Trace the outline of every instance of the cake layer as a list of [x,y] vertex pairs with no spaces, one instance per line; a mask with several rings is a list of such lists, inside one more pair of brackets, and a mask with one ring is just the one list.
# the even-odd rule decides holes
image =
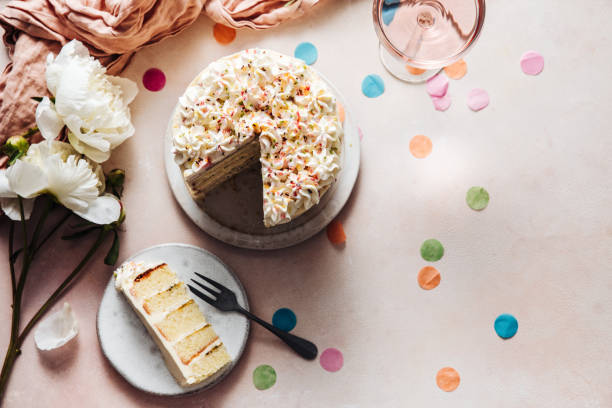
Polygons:
[[225,156],[222,160],[212,165],[215,168],[202,172],[196,172],[185,178],[186,183],[192,196],[197,199],[202,199],[207,193],[237,174],[243,171],[259,161],[260,151],[258,140],[253,140],[245,145],[245,146],[234,154]]
[[174,284],[176,280],[175,274],[171,271],[169,269],[166,264],[162,264],[152,268],[151,268],[137,275],[133,281],[133,285],[131,289],[132,293],[135,297],[143,299],[151,296],[161,291],[165,290]]
[[187,288],[183,282],[179,282],[166,290],[158,293],[146,299],[143,304],[143,308],[150,315],[174,309],[188,302],[190,298],[187,292]]
[[216,340],[219,338],[211,326],[205,326],[176,343],[175,350],[183,363],[187,364],[195,357],[201,353]]
[[199,378],[206,378],[212,375],[221,369],[229,363],[231,359],[224,345],[220,344],[204,356],[195,358],[190,365],[190,366],[195,374],[196,372]]
[[200,311],[198,306],[192,298],[186,303],[175,310],[167,314],[163,320],[156,324],[156,326],[164,338],[170,341],[174,341],[193,332],[207,323],[203,315]]

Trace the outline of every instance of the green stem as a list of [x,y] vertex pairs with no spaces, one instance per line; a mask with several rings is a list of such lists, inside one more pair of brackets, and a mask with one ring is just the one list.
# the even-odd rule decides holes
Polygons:
[[35,246],[36,248],[36,243],[44,225],[47,218],[54,204],[52,200],[49,199],[40,218],[39,219],[34,232],[32,239],[30,243],[30,249],[32,252],[32,258]]
[[18,344],[21,345],[27,335],[36,323],[61,296],[64,290],[69,286],[89,260],[95,253],[101,245],[108,231],[102,228],[100,231],[96,240],[85,256],[77,266],[67,277],[40,308],[27,324],[18,338]]
[[14,222],[10,222],[9,237],[9,260],[11,280],[13,305],[14,304],[16,292],[16,282],[15,269],[13,257],[14,227]]
[[16,289],[12,312],[11,329],[10,339],[0,376],[0,401],[4,394],[12,368],[18,355],[21,354],[19,337],[20,315],[21,300],[30,263],[30,257],[27,236],[27,228],[25,220],[22,197],[18,196],[19,203],[24,242],[23,246],[24,250],[24,255],[22,263],[22,269],[18,284]]

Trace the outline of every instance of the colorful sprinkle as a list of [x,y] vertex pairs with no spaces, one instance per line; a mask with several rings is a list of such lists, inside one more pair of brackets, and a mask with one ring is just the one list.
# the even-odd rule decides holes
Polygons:
[[255,387],[259,390],[265,390],[271,388],[275,384],[277,376],[274,368],[268,365],[260,365],[254,370],[253,375],[253,382]]
[[374,98],[379,96],[383,94],[385,90],[384,82],[380,76],[375,74],[370,74],[363,79],[361,88],[364,95],[369,98]]
[[408,65],[406,65],[405,68],[410,74],[415,75],[421,75],[427,71],[424,69],[418,68]]
[[439,284],[441,280],[441,276],[438,270],[431,266],[424,266],[419,272],[417,278],[418,283],[421,288],[425,290],[430,290],[436,288]]
[[287,308],[280,308],[274,313],[272,321],[273,325],[279,329],[288,332],[295,328],[297,322],[297,318],[295,314],[291,309]]
[[299,44],[296,48],[294,52],[295,57],[303,60],[306,64],[311,65],[315,63],[318,57],[318,53],[317,49],[314,44],[308,42],[304,42]]
[[327,235],[330,242],[334,244],[341,244],[346,242],[346,235],[344,231],[343,226],[341,222],[337,220],[333,220],[327,227]]
[[235,40],[236,36],[236,31],[234,28],[230,27],[217,23],[213,27],[213,35],[217,42],[223,45],[229,44]]
[[518,323],[517,319],[513,316],[509,314],[502,314],[497,317],[494,324],[494,328],[498,336],[503,339],[508,339],[513,337],[516,333],[518,329]]
[[465,76],[467,72],[467,64],[462,58],[454,63],[445,67],[444,70],[445,73],[449,78],[457,80]]
[[534,51],[528,51],[522,55],[520,62],[521,68],[524,73],[528,75],[537,75],[543,71],[544,65],[544,59],[542,55]]
[[338,349],[334,348],[329,348],[324,350],[320,356],[320,363],[321,367],[327,371],[332,372],[337,372],[342,368],[343,364],[343,355]]
[[409,149],[411,153],[414,157],[419,159],[427,157],[431,153],[432,149],[432,142],[427,136],[423,135],[415,135],[410,141],[409,145]]
[[343,106],[340,102],[336,102],[338,103],[336,104],[338,116],[341,122],[344,123],[345,121],[345,110]]
[[433,77],[427,80],[426,88],[429,95],[433,97],[442,97],[447,94],[449,83],[448,79],[445,75],[438,74]]
[[466,194],[466,202],[471,209],[478,211],[485,209],[487,207],[490,198],[487,190],[482,187],[474,186],[469,189]]
[[445,111],[449,108],[451,104],[451,99],[450,97],[447,93],[445,96],[439,97],[432,96],[431,99],[433,103],[435,109],[439,111]]
[[444,248],[438,240],[434,239],[429,239],[424,241],[420,249],[420,252],[423,259],[430,262],[434,262],[439,260],[443,257],[444,253]]
[[450,392],[455,390],[459,386],[460,382],[460,377],[458,372],[454,368],[448,367],[444,367],[437,372],[436,378],[436,382],[439,388],[446,392]]
[[157,68],[149,68],[144,74],[142,80],[143,86],[148,90],[154,92],[161,91],[164,87],[166,82],[166,78],[164,72]]
[[472,111],[479,111],[483,109],[488,106],[489,102],[489,96],[487,92],[482,89],[477,88],[471,90],[468,95],[467,104]]

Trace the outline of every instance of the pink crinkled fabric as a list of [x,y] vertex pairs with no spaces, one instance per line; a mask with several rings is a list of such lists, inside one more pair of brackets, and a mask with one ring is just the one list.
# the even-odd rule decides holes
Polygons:
[[124,69],[135,52],[144,47],[158,42],[167,37],[178,33],[196,20],[203,11],[215,21],[233,27],[247,27],[258,29],[273,27],[286,20],[301,16],[320,0],[96,0],[12,0],[0,12],[0,24],[5,30],[3,40],[8,49],[11,61],[0,76],[0,145],[9,137],[22,133],[35,124],[34,115],[36,103],[29,98],[47,94],[44,71],[46,58],[50,52],[57,53],[62,45],[73,39],[78,39],[88,47],[91,54],[99,59],[107,67],[110,74],[117,74]]

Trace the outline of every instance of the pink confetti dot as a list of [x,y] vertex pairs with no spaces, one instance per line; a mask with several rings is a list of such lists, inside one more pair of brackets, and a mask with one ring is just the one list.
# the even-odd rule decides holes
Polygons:
[[426,88],[429,95],[433,97],[443,97],[447,92],[449,84],[448,78],[443,75],[439,74],[427,80]]
[[524,73],[530,75],[537,75],[543,71],[544,65],[544,60],[543,56],[538,53],[534,51],[526,51],[522,56],[520,62],[521,68]]
[[451,103],[451,99],[447,94],[441,97],[431,97],[434,106],[436,110],[441,111],[445,111],[450,107]]
[[334,372],[339,371],[343,365],[343,355],[338,349],[334,348],[328,348],[321,353],[320,360],[320,364],[325,371]]
[[162,90],[164,87],[166,82],[166,78],[164,72],[157,68],[150,68],[143,74],[142,82],[145,88],[150,91],[155,92]]
[[483,109],[488,106],[489,102],[489,96],[487,92],[482,89],[476,88],[471,90],[468,94],[467,103],[468,107],[474,111],[479,111]]

